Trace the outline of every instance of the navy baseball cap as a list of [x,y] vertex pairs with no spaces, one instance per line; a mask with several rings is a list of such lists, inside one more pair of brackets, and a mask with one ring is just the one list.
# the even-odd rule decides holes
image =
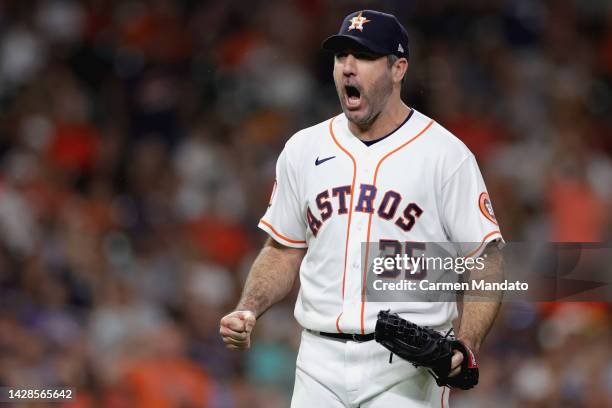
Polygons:
[[377,54],[386,55],[391,54],[408,59],[409,55],[408,36],[406,30],[394,15],[371,10],[364,10],[352,13],[345,17],[338,33],[327,38],[322,44],[323,49],[334,52],[341,52],[357,45]]

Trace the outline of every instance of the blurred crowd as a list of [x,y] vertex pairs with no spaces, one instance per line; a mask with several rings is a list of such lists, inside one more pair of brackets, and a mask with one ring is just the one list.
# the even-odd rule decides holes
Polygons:
[[[285,407],[290,399],[300,330],[292,316],[294,294],[258,321],[252,351],[242,354],[225,349],[218,335],[218,319],[234,307],[248,269],[266,235],[255,227],[267,204],[274,177],[275,160],[285,141],[296,131],[340,113],[331,75],[333,57],[319,50],[322,39],[337,31],[342,18],[358,6],[394,12],[409,29],[412,53],[404,100],[411,106],[432,117],[460,137],[477,156],[506,240],[611,241],[612,229],[612,3],[605,0],[573,1],[504,0],[366,1],[299,0],[277,1],[65,0],[33,1],[5,0],[0,2],[0,386],[73,386],[78,392],[70,407]],[[505,304],[481,355],[481,384],[473,391],[451,395],[455,407],[612,406],[612,313],[608,303]]]

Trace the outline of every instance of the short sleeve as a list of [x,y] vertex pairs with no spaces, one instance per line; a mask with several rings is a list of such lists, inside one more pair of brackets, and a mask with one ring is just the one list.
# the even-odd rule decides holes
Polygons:
[[442,186],[441,195],[441,202],[443,224],[450,241],[458,244],[457,248],[462,256],[471,257],[479,256],[489,242],[496,240],[503,240],[484,181],[474,156],[470,154],[461,163]]
[[268,207],[266,212],[260,221],[258,227],[265,231],[275,240],[283,245],[296,248],[306,248],[306,223],[303,214],[298,192],[296,174],[292,169],[287,156],[287,147],[281,153],[278,159],[276,167],[276,178]]

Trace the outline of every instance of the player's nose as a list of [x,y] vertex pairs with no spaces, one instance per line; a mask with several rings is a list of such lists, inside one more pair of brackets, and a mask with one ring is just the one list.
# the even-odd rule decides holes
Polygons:
[[357,62],[356,58],[351,54],[350,53],[344,58],[344,62],[342,67],[342,71],[345,76],[355,75],[357,71],[357,66],[356,62]]

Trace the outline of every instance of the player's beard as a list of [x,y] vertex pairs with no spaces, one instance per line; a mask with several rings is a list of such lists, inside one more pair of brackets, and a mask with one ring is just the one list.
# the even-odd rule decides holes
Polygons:
[[345,83],[341,84],[336,84],[337,91],[344,114],[349,120],[362,129],[368,129],[372,125],[386,105],[393,90],[393,82],[389,72],[385,72],[367,89],[359,87],[361,101],[360,102],[361,107],[357,110],[350,110],[346,105],[346,94]]

